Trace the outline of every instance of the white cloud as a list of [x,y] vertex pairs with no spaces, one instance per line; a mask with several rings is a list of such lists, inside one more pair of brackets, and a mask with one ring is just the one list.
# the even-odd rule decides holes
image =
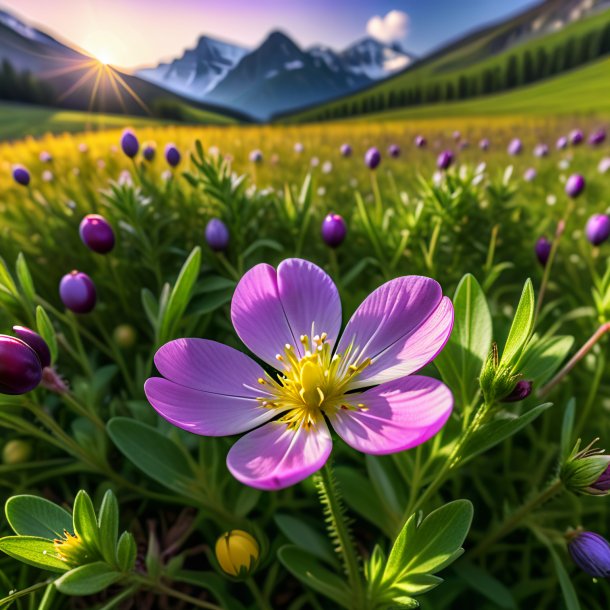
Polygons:
[[392,10],[383,17],[377,15],[369,19],[366,29],[368,34],[372,37],[386,43],[391,43],[403,39],[407,36],[409,27],[409,16],[404,12],[396,10]]

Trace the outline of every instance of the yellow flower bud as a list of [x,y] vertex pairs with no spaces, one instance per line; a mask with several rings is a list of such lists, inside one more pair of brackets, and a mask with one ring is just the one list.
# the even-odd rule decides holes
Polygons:
[[259,558],[259,545],[253,536],[246,532],[241,530],[232,530],[219,537],[216,543],[215,550],[217,560],[224,572],[233,576],[238,576],[242,570],[249,572]]
[[2,453],[2,459],[5,464],[17,464],[27,462],[31,456],[32,452],[32,446],[29,442],[21,440],[9,440],[4,446]]

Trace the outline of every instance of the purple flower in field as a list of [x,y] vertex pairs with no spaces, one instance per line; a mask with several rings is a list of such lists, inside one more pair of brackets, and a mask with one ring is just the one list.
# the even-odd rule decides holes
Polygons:
[[158,413],[176,426],[204,436],[225,436],[251,431],[234,444],[227,455],[227,467],[240,482],[265,491],[281,489],[294,484],[320,469],[329,457],[332,445],[328,422],[348,445],[365,453],[382,455],[405,450],[425,442],[440,430],[452,412],[453,398],[447,386],[433,378],[411,375],[433,360],[444,347],[453,326],[453,305],[435,280],[417,276],[400,277],[381,286],[363,301],[340,336],[342,314],[338,290],[329,276],[320,268],[305,260],[287,259],[277,269],[261,263],[246,273],[240,281],[232,299],[231,314],[236,332],[249,349],[277,372],[269,373],[242,352],[213,341],[201,339],[180,339],[167,343],[155,354],[155,363],[163,378],[150,378],[145,385],[146,396]]
[[43,163],[49,163],[52,161],[52,157],[50,153],[46,151],[42,151],[39,155],[39,160]]
[[343,157],[350,157],[352,154],[352,148],[350,144],[344,143],[340,148],[340,152]]
[[532,181],[536,178],[537,174],[536,170],[537,169],[529,167],[524,173],[524,178],[527,182],[531,182]]
[[91,312],[95,306],[97,297],[95,285],[91,279],[87,274],[74,270],[62,278],[59,288],[60,297],[65,307],[70,310],[76,313],[83,314]]
[[583,131],[579,129],[575,129],[570,132],[569,139],[571,144],[574,145],[578,145],[582,143],[584,139],[584,135]]
[[516,385],[512,392],[501,401],[505,403],[518,402],[524,400],[531,394],[533,389],[533,385],[532,381],[524,380],[520,380]]
[[31,178],[30,173],[26,167],[20,165],[13,166],[12,174],[14,181],[18,184],[22,186],[28,186],[30,182]]
[[106,219],[100,215],[94,214],[89,214],[84,217],[80,224],[79,231],[82,242],[91,250],[100,254],[105,254],[109,252],[114,248],[115,242],[115,235],[112,227]]
[[610,237],[610,216],[603,214],[596,214],[591,216],[586,225],[585,233],[589,242],[595,246],[599,246]]
[[548,156],[549,152],[549,148],[547,144],[541,143],[534,148],[534,155],[539,158]]
[[537,257],[540,264],[545,267],[548,261],[551,252],[552,246],[551,242],[544,236],[539,238],[535,245],[535,253]]
[[514,138],[509,144],[507,150],[508,154],[515,156],[521,154],[523,149],[522,141],[518,138]]
[[225,251],[228,247],[230,239],[229,230],[223,221],[217,218],[213,218],[207,223],[205,231],[205,238],[208,245],[213,251],[220,252]]
[[332,248],[336,248],[344,241],[347,231],[346,223],[341,215],[329,213],[324,219],[322,224],[321,231],[323,241]]
[[590,487],[597,492],[604,495],[610,492],[610,464],[602,473],[594,483]]
[[565,189],[566,194],[572,198],[575,198],[582,194],[584,190],[586,185],[585,180],[583,176],[579,174],[572,174],[566,182]]
[[181,155],[174,143],[168,143],[165,148],[165,157],[168,164],[172,167],[177,167],[181,160]]
[[565,136],[561,136],[557,141],[556,144],[556,148],[560,150],[567,148],[568,144],[568,140]]
[[249,159],[250,161],[257,164],[262,162],[263,160],[263,153],[259,150],[257,149],[250,152]]
[[388,147],[388,153],[390,157],[395,158],[399,157],[401,152],[401,150],[399,146],[395,144],[393,144]]
[[375,147],[371,147],[366,151],[364,159],[365,164],[368,168],[372,170],[376,169],[379,165],[381,161],[381,155],[379,150]]
[[154,145],[150,144],[146,144],[143,149],[143,156],[146,161],[150,162],[154,160],[156,153],[156,149]]
[[415,139],[415,143],[418,148],[422,148],[426,146],[427,143],[426,139],[422,135],[418,135]]
[[138,154],[139,148],[139,142],[134,132],[130,128],[123,131],[120,142],[121,147],[125,155],[130,158],[134,158]]
[[593,146],[599,146],[605,141],[606,137],[606,133],[604,129],[599,129],[591,134],[589,137],[589,144]]
[[0,394],[17,395],[26,393],[36,388],[42,380],[42,365],[36,352],[26,343],[20,339],[6,335],[0,335]]
[[45,340],[37,333],[27,327],[19,326],[13,326],[13,331],[18,338],[25,343],[35,352],[38,357],[42,367],[45,368],[51,365],[51,355],[50,350]]
[[490,142],[489,139],[485,138],[483,138],[479,143],[479,148],[484,151],[486,151],[488,150],[490,146]]
[[592,532],[582,531],[571,535],[568,544],[568,550],[571,557],[581,570],[595,578],[606,578],[610,577],[610,545],[607,540],[598,534]]
[[446,170],[452,165],[454,160],[454,156],[452,152],[447,150],[441,152],[437,158],[437,167],[442,170]]
[[468,148],[470,144],[469,143],[467,140],[463,140],[459,142],[458,147],[459,150],[464,150]]

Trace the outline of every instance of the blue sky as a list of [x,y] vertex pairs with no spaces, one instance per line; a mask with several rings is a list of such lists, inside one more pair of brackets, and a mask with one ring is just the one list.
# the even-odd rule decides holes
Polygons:
[[118,66],[132,67],[174,57],[196,40],[203,33],[251,46],[258,44],[270,30],[279,28],[287,32],[302,46],[322,43],[339,49],[366,35],[368,21],[377,14],[381,17],[394,10],[408,14],[408,31],[403,43],[405,48],[418,55],[423,55],[441,44],[485,23],[503,18],[537,2],[533,0],[406,0],[398,1],[334,0],[78,0],[0,0],[0,5],[76,44],[94,55],[103,55]]

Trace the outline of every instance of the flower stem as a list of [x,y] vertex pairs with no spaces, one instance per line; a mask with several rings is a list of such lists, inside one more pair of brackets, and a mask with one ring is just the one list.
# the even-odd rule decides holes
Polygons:
[[257,609],[262,610],[272,610],[271,606],[263,596],[256,583],[252,577],[250,577],[245,580],[247,586],[255,600]]
[[14,601],[20,598],[28,595],[48,586],[52,581],[52,579],[48,579],[44,581],[36,584],[24,589],[16,591],[1,599],[0,600],[0,604],[4,606],[4,605]]
[[485,553],[488,548],[518,527],[523,520],[535,509],[548,501],[557,494],[561,492],[563,488],[563,484],[560,479],[555,479],[543,490],[538,494],[532,498],[511,515],[497,528],[476,547],[468,556],[472,559],[478,557]]
[[339,490],[337,486],[331,466],[327,463],[319,472],[317,479],[321,502],[328,521],[328,529],[338,552],[341,556],[350,587],[355,601],[354,610],[360,609],[363,599],[363,588],[358,557],[354,547],[349,526],[346,520]]

